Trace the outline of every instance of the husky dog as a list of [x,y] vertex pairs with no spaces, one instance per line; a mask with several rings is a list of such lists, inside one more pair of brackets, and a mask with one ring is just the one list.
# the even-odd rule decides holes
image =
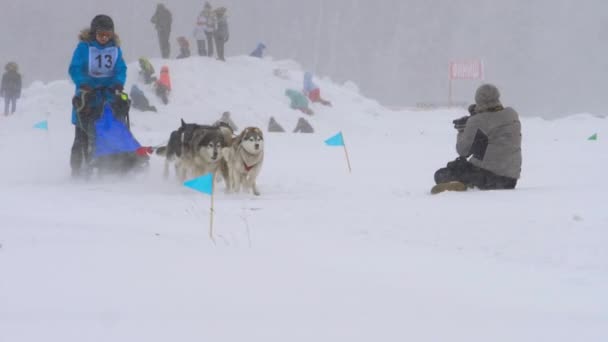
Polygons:
[[[175,160],[175,172],[178,179],[183,182],[190,176],[199,176],[209,172],[215,173],[220,166],[223,159],[222,149],[227,146],[226,140],[229,136],[229,143],[232,138],[232,131],[216,126],[202,125],[191,123],[185,123],[182,118],[180,127],[171,133],[168,144],[157,149],[157,154],[166,156],[165,160],[164,177],[168,178],[169,164]],[[228,177],[227,171],[222,170],[225,175],[226,180]]]
[[214,174],[221,168],[223,157],[223,150],[226,146],[224,136],[222,132],[219,128],[211,126],[202,126],[193,131],[190,144],[191,150],[184,153],[180,159],[181,180],[185,180],[190,170],[192,176],[200,176],[210,172]]
[[242,186],[247,190],[251,189],[254,195],[259,196],[260,194],[256,184],[256,180],[261,170],[264,154],[264,140],[262,130],[256,127],[247,127],[236,138],[230,148],[224,150],[224,157],[228,166],[229,176],[229,185],[227,181],[227,187],[228,191],[232,191],[239,192]]
[[214,123],[212,127],[214,127],[218,129],[222,134],[223,135],[226,146],[231,146],[234,138],[234,131],[232,127],[231,127],[229,123],[221,121],[216,121],[218,122]]

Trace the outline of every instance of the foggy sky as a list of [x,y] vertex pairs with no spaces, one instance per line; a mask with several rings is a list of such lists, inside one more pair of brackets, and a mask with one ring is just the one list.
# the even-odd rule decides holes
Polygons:
[[[501,88],[503,104],[515,107],[523,115],[549,117],[581,112],[606,114],[608,63],[608,2],[601,0],[513,0],[509,1],[487,0],[450,1],[446,0],[227,0],[211,2],[213,6],[227,6],[231,35],[226,47],[226,56],[249,53],[260,40],[268,46],[267,53],[277,59],[294,59],[307,69],[340,82],[351,80],[358,84],[362,92],[388,106],[412,106],[422,102],[446,102],[448,95],[447,66],[451,59],[483,58],[487,80]],[[123,42],[123,51],[128,63],[141,56],[158,57],[160,53],[155,32],[150,20],[158,0],[0,0],[2,9],[0,13],[0,64],[13,60],[19,63],[26,85],[35,80],[49,81],[68,78],[67,69],[80,29],[88,27],[93,16],[100,13],[112,15]],[[182,35],[189,37],[194,51],[191,35],[196,17],[205,1],[172,0],[164,1],[173,13],[174,21],[171,40],[173,57],[177,54],[175,37]],[[479,81],[458,81],[454,83],[455,100],[470,102]],[[201,82],[213,82],[201,75]]]

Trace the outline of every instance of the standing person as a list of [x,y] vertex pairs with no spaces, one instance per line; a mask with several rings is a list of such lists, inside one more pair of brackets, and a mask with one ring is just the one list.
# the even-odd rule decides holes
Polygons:
[[468,107],[471,115],[452,121],[458,131],[456,149],[460,157],[448,163],[446,167],[435,172],[435,185],[430,192],[435,193],[446,191],[462,191],[472,187],[476,187],[482,190],[501,189],[514,189],[521,174],[522,158],[521,143],[522,139],[521,130],[521,124],[517,112],[512,108],[503,106],[499,100],[500,94],[497,88],[490,84],[484,84],[477,89],[475,96],[475,105]]
[[5,72],[2,77],[1,84],[0,92],[0,96],[4,97],[5,103],[4,115],[7,116],[9,115],[9,106],[11,110],[10,114],[14,114],[16,107],[16,100],[20,97],[21,93],[22,85],[22,80],[21,76],[18,72],[18,65],[14,62],[8,62],[5,67]]
[[227,11],[225,7],[221,7],[214,10],[217,20],[217,28],[214,35],[217,51],[218,56],[218,60],[225,61],[224,51],[224,47],[225,43],[229,40],[229,29],[226,15],[226,11]]
[[165,5],[160,2],[157,6],[156,11],[152,17],[150,21],[154,24],[157,31],[162,58],[166,59],[170,57],[170,44],[169,40],[171,31],[172,20],[172,16],[171,12],[167,9]]
[[213,57],[214,53],[214,36],[216,29],[217,23],[215,13],[212,8],[209,2],[205,2],[204,9],[200,14],[198,19],[202,24],[207,43],[207,56]]
[[[195,26],[193,33],[193,36],[195,40],[197,45],[198,55],[201,56],[207,56],[206,41],[206,33],[205,28],[206,20],[204,14],[204,10],[199,13]],[[210,8],[210,6],[208,2],[205,2],[205,8],[208,4]]]
[[73,177],[83,176],[83,163],[89,162],[93,151],[95,132],[94,124],[101,111],[101,107],[105,101],[114,101],[115,94],[122,92],[126,79],[127,67],[123,59],[118,36],[115,32],[113,20],[108,15],[97,15],[92,21],[89,29],[81,31],[78,44],[74,52],[69,68],[69,74],[76,87],[75,96],[73,100],[72,122],[75,126],[75,136],[71,151],[70,163]]

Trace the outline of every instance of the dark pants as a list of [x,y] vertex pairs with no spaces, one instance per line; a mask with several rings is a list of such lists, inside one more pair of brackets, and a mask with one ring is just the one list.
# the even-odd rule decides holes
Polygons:
[[73,175],[80,175],[83,165],[87,165],[90,161],[92,149],[92,145],[90,145],[91,142],[89,138],[89,134],[82,128],[76,125],[75,130],[75,136],[71,151],[70,162],[71,167]]
[[476,187],[483,190],[500,189],[514,189],[517,183],[517,179],[497,175],[487,170],[477,167],[462,157],[448,163],[446,168],[444,168],[437,170],[434,176],[436,184],[444,183],[454,181],[458,181],[463,183],[469,187]]
[[205,33],[207,40],[207,50],[208,56],[213,57],[214,53],[214,36],[213,32],[205,32]]
[[206,45],[206,44],[205,40],[196,40],[197,44],[198,52],[199,56],[207,56]]
[[170,57],[170,41],[169,43],[170,32],[162,31],[164,30],[159,30],[158,32],[157,30],[159,42],[162,58],[166,59]]
[[224,61],[225,61],[224,53],[224,49],[225,41],[223,38],[223,37],[216,36],[215,38],[215,42],[217,50],[218,59]]
[[165,105],[168,104],[168,90],[165,86],[161,84],[157,84],[156,87],[155,93],[162,101]]
[[9,115],[9,108],[10,106],[11,112],[10,113],[13,114],[16,110],[16,106],[17,96],[13,96],[5,95],[5,102],[4,113],[5,115]]

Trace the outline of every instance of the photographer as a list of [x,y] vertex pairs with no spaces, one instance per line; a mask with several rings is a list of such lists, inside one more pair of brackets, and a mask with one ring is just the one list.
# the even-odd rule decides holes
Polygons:
[[514,189],[520,176],[522,159],[521,154],[521,127],[517,112],[510,107],[504,108],[499,100],[500,95],[498,90],[494,85],[484,84],[477,89],[475,96],[475,104],[468,107],[471,115],[453,121],[454,125],[458,132],[456,148],[459,156],[456,160],[448,163],[446,168],[439,169],[435,174],[435,180],[436,184],[430,192],[437,193],[449,190],[456,191],[463,191],[474,186],[482,190],[499,189]]

